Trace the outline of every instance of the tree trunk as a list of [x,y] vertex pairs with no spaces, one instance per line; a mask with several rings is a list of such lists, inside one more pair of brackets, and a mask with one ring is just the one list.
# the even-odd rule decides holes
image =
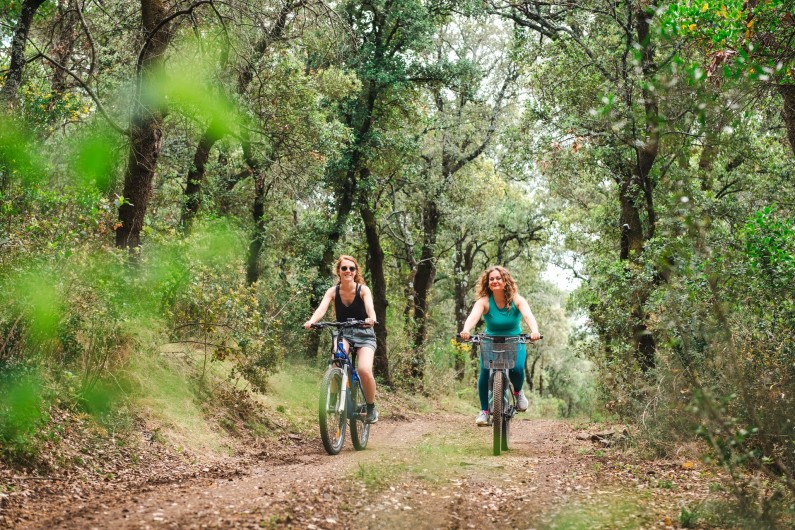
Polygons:
[[543,364],[543,359],[542,357],[540,361],[539,372],[539,396],[543,398],[544,389]]
[[794,155],[795,153],[795,85],[778,85],[778,91],[782,97],[783,103],[782,115],[787,131],[788,139]]
[[22,81],[22,75],[26,62],[24,53],[28,35],[35,13],[46,0],[24,0],[21,7],[20,16],[15,27],[11,43],[9,64],[4,85],[0,93],[0,99],[4,104],[3,106],[13,107],[17,100],[17,93]]
[[272,183],[265,183],[265,173],[268,168],[263,168],[258,158],[254,156],[254,152],[249,135],[244,133],[242,141],[243,157],[249,170],[254,177],[254,203],[251,208],[254,225],[248,249],[248,256],[246,262],[246,284],[251,285],[258,280],[260,275],[259,258],[262,253],[262,248],[265,243],[265,230],[267,226],[265,219],[265,202]]
[[414,278],[414,318],[415,328],[414,343],[415,351],[420,351],[427,340],[427,330],[429,299],[431,289],[436,278],[436,241],[440,217],[437,203],[433,199],[425,202],[423,210],[423,240],[420,258]]
[[119,226],[116,231],[116,247],[132,249],[140,246],[140,235],[149,201],[152,194],[152,185],[162,144],[162,128],[165,115],[165,110],[160,102],[145,95],[147,88],[162,72],[165,52],[169,43],[169,33],[166,27],[157,27],[166,15],[166,8],[162,0],[141,0],[141,7],[143,29],[147,36],[137,64],[137,88],[130,130],[131,139],[127,167],[125,172],[123,193],[124,203],[119,206]]
[[636,355],[636,359],[642,371],[646,373],[653,369],[656,364],[655,360],[656,344],[653,336],[647,327],[648,316],[643,309],[643,304],[648,299],[647,295],[642,297],[642,304],[639,299],[638,304],[633,308],[632,316],[633,320],[632,328]]
[[222,138],[225,133],[221,123],[214,118],[203,134],[197,146],[190,169],[187,174],[183,208],[180,220],[180,226],[183,232],[188,232],[202,203],[202,189],[206,165],[212,148],[216,142]]
[[259,260],[265,241],[265,232],[267,227],[267,223],[265,217],[265,206],[268,193],[270,189],[270,184],[266,185],[264,174],[260,173],[255,178],[255,198],[252,207],[252,215],[254,223],[247,259],[247,285],[251,285],[258,281],[260,274]]
[[642,253],[644,241],[642,224],[639,211],[635,204],[637,199],[636,188],[633,184],[635,180],[631,174],[624,178],[621,184],[619,193],[620,207],[621,209],[619,222],[621,227],[620,250],[620,259],[623,261],[629,260],[636,261]]
[[[456,333],[462,330],[468,314],[468,307],[466,303],[466,297],[470,287],[468,281],[474,264],[475,246],[471,242],[464,245],[464,237],[457,241],[455,246],[454,281],[454,308],[456,323]],[[463,380],[465,369],[465,360],[457,357],[455,363],[454,369],[458,380]],[[476,355],[476,349],[473,347],[473,355]]]
[[[623,165],[621,173],[623,178],[620,191],[621,216],[620,221],[622,227],[620,257],[622,261],[638,262],[644,249],[645,242],[654,237],[656,226],[656,214],[653,198],[654,183],[651,174],[652,169],[659,152],[660,130],[659,106],[656,93],[651,88],[656,66],[654,62],[654,47],[651,42],[650,22],[653,15],[648,11],[646,6],[640,6],[636,12],[637,22],[637,41],[641,48],[641,68],[645,83],[642,89],[645,122],[644,129],[645,134],[635,151],[636,163],[633,172]],[[648,317],[644,309],[650,293],[648,288],[640,284],[630,301],[631,329],[635,360],[645,374],[655,367],[656,344],[654,338],[647,325]],[[641,204],[645,207],[647,227],[644,232],[640,215]]]
[[381,245],[375,213],[369,205],[361,204],[360,211],[363,221],[368,245],[367,260],[367,267],[370,274],[372,284],[371,287],[376,318],[379,324],[375,327],[375,331],[377,342],[377,351],[374,364],[374,373],[386,383],[391,384],[388,359],[387,338],[388,332],[386,324],[388,301],[386,291],[386,283],[384,267],[384,253]]
[[116,247],[131,249],[140,246],[140,235],[143,225],[147,207],[152,194],[152,184],[159,154],[162,146],[162,131],[163,115],[154,111],[151,115],[139,117],[131,126],[131,142],[122,195],[124,201],[119,208],[119,226],[116,231]]
[[244,159],[254,177],[255,187],[255,196],[252,208],[252,214],[254,225],[247,258],[247,284],[251,285],[259,279],[260,275],[259,260],[264,243],[264,236],[267,225],[265,221],[265,207],[266,199],[271,183],[265,184],[265,173],[259,161],[254,155],[251,143],[248,135],[244,134],[242,142]]
[[532,393],[534,389],[534,384],[536,364],[537,364],[541,357],[541,352],[535,356],[530,366],[530,370],[527,370],[527,364],[529,361],[529,355],[526,359],[526,368],[525,372],[526,378],[526,382],[528,386],[528,392]]

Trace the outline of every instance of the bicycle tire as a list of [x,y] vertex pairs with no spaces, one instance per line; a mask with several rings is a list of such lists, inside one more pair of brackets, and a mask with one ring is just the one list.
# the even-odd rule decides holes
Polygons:
[[319,399],[319,421],[322,443],[328,454],[335,455],[340,452],[344,444],[347,417],[345,403],[339,412],[339,404],[342,394],[341,390],[342,386],[343,372],[340,367],[332,366],[326,371],[321,385]]
[[509,451],[510,424],[510,420],[511,421],[509,417],[505,417],[503,420],[501,440],[501,447],[502,451]]
[[352,409],[353,413],[349,421],[350,425],[350,435],[352,443],[355,449],[360,451],[365,449],[367,445],[371,425],[365,422],[366,410],[366,402],[361,382],[358,380],[352,389],[351,399]]
[[492,405],[493,441],[493,452],[494,456],[499,456],[502,448],[502,444],[501,440],[504,422],[503,411],[503,406],[504,402],[503,398],[504,388],[503,374],[500,372],[495,372],[492,383],[492,394],[493,398]]

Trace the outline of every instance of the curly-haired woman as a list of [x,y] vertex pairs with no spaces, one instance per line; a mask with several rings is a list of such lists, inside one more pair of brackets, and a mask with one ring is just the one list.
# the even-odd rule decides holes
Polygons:
[[[537,340],[541,338],[536,320],[525,298],[518,294],[516,284],[508,270],[500,266],[491,266],[481,275],[477,283],[478,297],[460,333],[461,339],[468,340],[472,329],[483,318],[486,324],[485,334],[496,336],[512,336],[521,334],[521,323],[522,319],[530,329],[530,340]],[[517,408],[521,411],[527,410],[528,402],[523,391],[526,350],[524,344],[518,344],[516,366],[508,372],[517,397]],[[489,370],[481,365],[478,387],[481,411],[476,420],[478,426],[489,426],[488,395],[488,384]]]

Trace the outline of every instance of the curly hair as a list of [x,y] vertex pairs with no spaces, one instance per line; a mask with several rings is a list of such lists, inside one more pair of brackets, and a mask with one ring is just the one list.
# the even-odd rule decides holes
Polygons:
[[338,277],[338,284],[341,280],[340,272],[340,267],[343,260],[345,260],[353,262],[355,266],[355,271],[354,280],[356,283],[366,285],[363,277],[361,273],[361,268],[355,258],[351,256],[347,255],[340,255],[335,264],[334,270],[334,274]]
[[500,266],[492,266],[485,270],[480,276],[477,282],[477,294],[478,298],[487,297],[492,294],[492,293],[489,287],[489,275],[493,272],[499,272],[505,283],[504,292],[506,300],[506,307],[510,307],[517,292],[517,286],[509,271],[505,268]]

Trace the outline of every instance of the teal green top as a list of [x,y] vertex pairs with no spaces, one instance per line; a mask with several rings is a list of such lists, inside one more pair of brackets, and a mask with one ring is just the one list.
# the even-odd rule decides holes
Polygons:
[[492,295],[489,295],[489,310],[483,317],[486,324],[486,329],[484,333],[495,336],[511,336],[521,334],[521,319],[523,317],[513,301],[510,306],[503,309],[498,308]]

